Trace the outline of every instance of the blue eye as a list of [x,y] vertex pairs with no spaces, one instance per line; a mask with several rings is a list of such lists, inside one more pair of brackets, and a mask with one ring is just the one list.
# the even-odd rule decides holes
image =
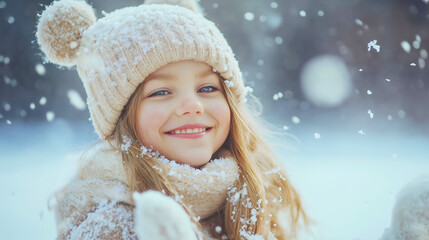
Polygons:
[[150,97],[154,96],[158,96],[167,95],[168,93],[168,91],[166,90],[162,90],[155,92],[148,96]]
[[204,86],[206,87],[202,87],[199,91],[200,92],[213,92],[217,90],[218,89],[212,86]]

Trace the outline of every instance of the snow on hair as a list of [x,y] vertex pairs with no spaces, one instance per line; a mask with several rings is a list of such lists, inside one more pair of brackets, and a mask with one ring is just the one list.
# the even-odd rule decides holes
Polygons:
[[68,66],[76,65],[77,59],[77,53],[79,49],[83,32],[96,22],[96,19],[93,8],[84,1],[68,0],[63,0],[59,1],[55,1],[45,9],[39,18],[36,35],[39,46],[46,56],[48,61],[59,65]]

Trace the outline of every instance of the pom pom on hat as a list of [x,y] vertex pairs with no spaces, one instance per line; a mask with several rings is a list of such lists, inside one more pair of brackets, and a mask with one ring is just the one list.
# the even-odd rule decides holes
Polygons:
[[71,66],[76,65],[77,59],[77,53],[79,49],[83,32],[96,22],[96,19],[93,8],[84,1],[66,0],[56,1],[46,8],[40,17],[37,28],[36,37],[41,49],[45,54],[48,60],[53,63],[65,66]]
[[146,0],[145,3],[146,4],[166,4],[175,5],[179,6],[184,7],[191,10],[196,13],[202,13],[202,11],[199,5],[198,0]]

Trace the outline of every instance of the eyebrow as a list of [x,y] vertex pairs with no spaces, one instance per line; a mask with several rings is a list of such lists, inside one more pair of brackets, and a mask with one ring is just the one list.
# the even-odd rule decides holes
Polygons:
[[[157,73],[159,74],[154,74],[149,76],[145,81],[146,82],[147,82],[153,79],[161,79],[166,80],[177,79],[177,75],[173,75],[169,74]],[[211,70],[213,69],[208,69],[208,70],[200,72],[200,73],[195,74],[195,76],[197,79],[201,79],[215,73]]]

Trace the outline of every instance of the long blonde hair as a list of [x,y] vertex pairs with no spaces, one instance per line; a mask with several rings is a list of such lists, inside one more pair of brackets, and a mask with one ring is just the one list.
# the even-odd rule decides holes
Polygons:
[[[291,239],[295,238],[300,225],[308,223],[308,219],[303,209],[299,196],[286,176],[284,169],[272,150],[261,137],[264,130],[261,125],[258,117],[251,113],[246,104],[238,100],[219,75],[231,113],[231,128],[227,139],[223,146],[231,151],[239,166],[240,176],[228,193],[229,196],[224,208],[219,210],[223,217],[223,225],[229,239],[244,239],[252,235],[258,235],[267,240],[271,232],[278,239]],[[128,152],[122,154],[124,168],[131,193],[135,191],[140,192],[151,190],[163,191],[166,195],[175,197],[177,193],[163,174],[155,170],[153,166],[160,166],[159,162],[147,155],[141,156],[141,145],[137,135],[136,112],[138,108],[141,96],[142,83],[136,90],[125,107],[117,124],[114,134],[108,137],[120,142],[124,135],[133,140]],[[187,206],[181,201],[182,205],[191,217],[198,229],[202,229],[201,225],[197,222]]]

